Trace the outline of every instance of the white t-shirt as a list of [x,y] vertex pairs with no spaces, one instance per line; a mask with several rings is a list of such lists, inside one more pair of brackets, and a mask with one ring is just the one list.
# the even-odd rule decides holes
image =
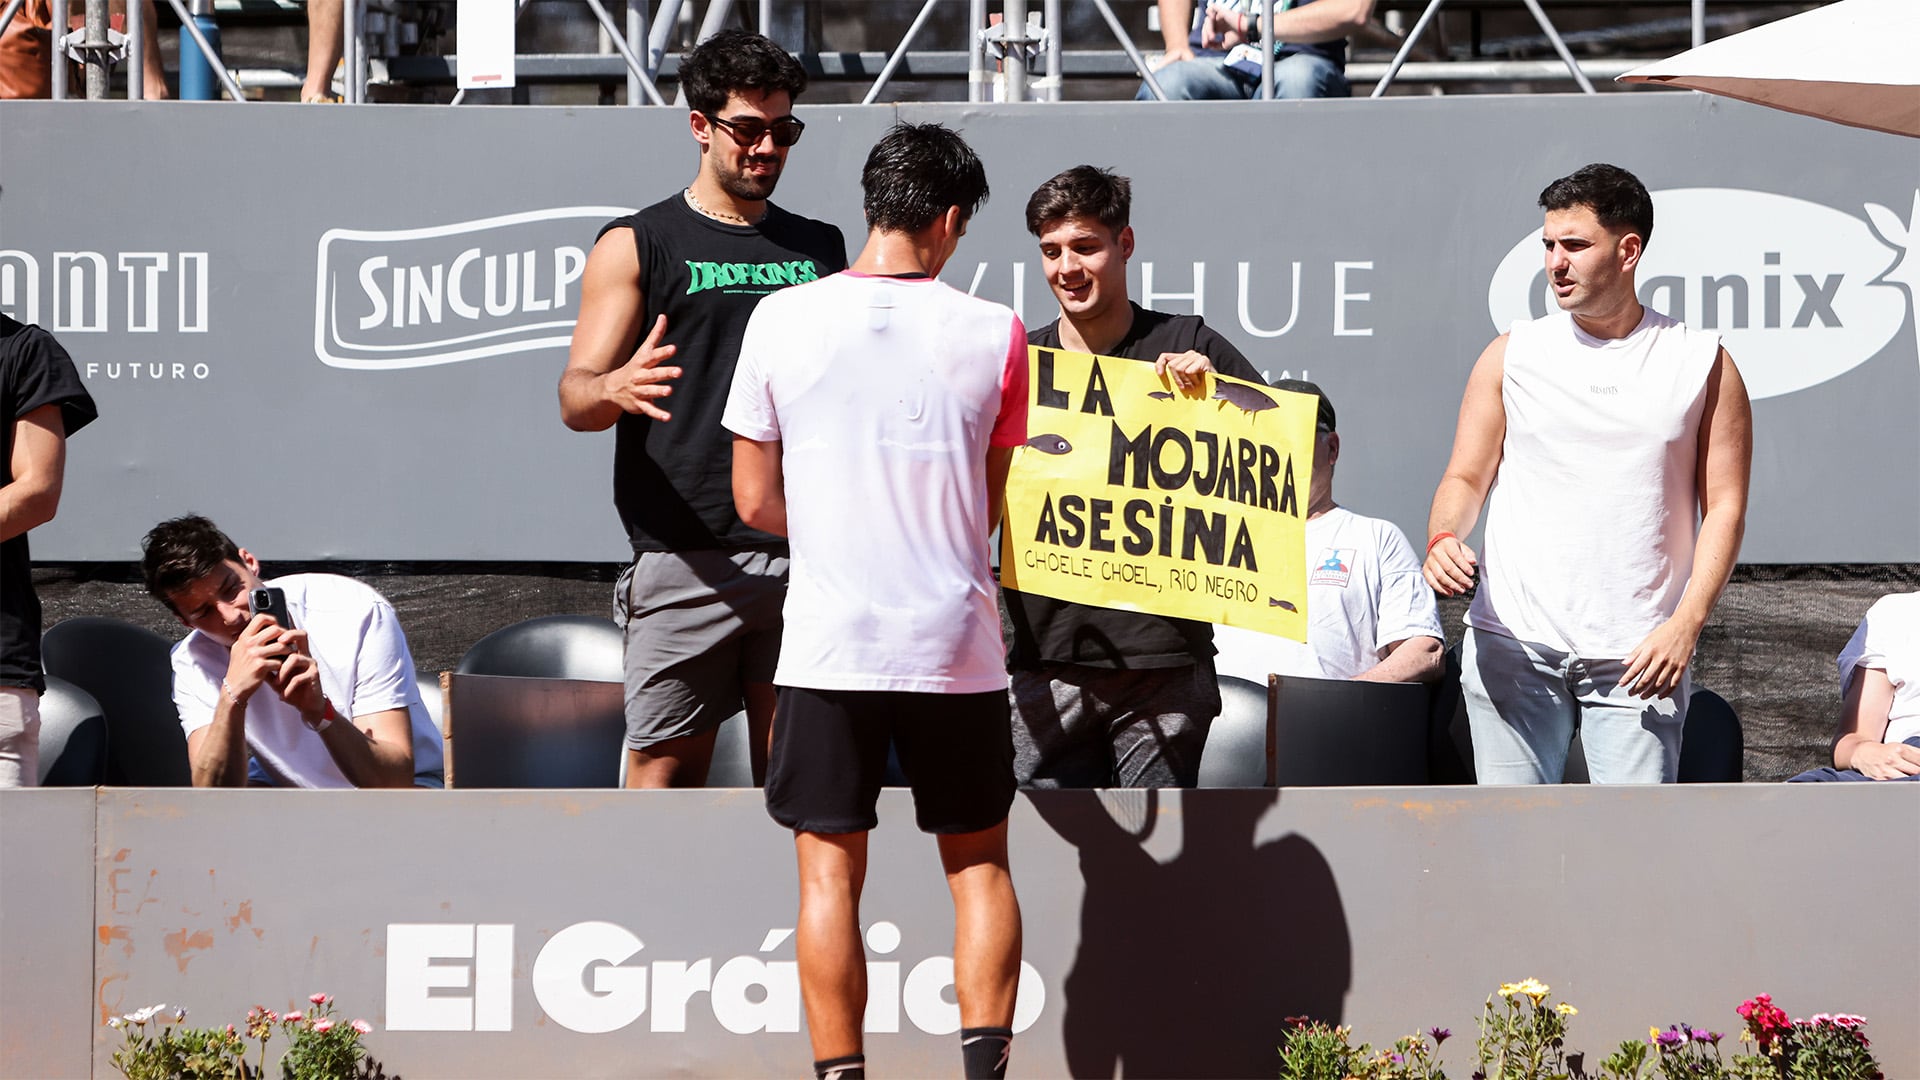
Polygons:
[[1883,743],[1899,743],[1920,734],[1920,592],[1886,595],[1871,607],[1838,658],[1840,689],[1844,696],[1858,668],[1884,669],[1895,690]]
[[875,277],[849,271],[773,293],[761,300],[748,323],[722,424],[748,440],[780,443],[792,560],[776,684],[821,689],[965,694],[1003,690],[1007,685],[999,615],[990,563],[986,463],[988,446],[1009,447],[1025,442],[1027,348],[1024,328],[1009,308],[960,292],[936,280]]
[[1506,424],[1501,461],[1487,500],[1479,589],[1466,617],[1467,625],[1589,659],[1622,659],[1677,609],[1691,571],[1698,520],[1696,481],[1697,441],[1707,382],[1720,347],[1717,334],[1698,332],[1648,308],[1636,330],[1621,339],[1603,340],[1587,335],[1566,312],[1513,324],[1507,341],[1501,391]]
[[[419,697],[411,655],[394,609],[375,590],[353,579],[329,574],[299,574],[266,582],[285,591],[290,615],[297,628],[307,631],[310,651],[318,663],[322,689],[339,714],[351,718],[399,708],[409,709],[412,724],[414,766],[417,782],[433,787],[443,770],[443,739]],[[318,735],[306,726],[297,709],[283,701],[270,686],[262,686],[247,701],[244,723],[248,748],[260,773],[275,786],[310,788],[352,788]],[[196,629],[172,648],[174,702],[186,733],[211,725],[229,663],[229,649]]]
[[1444,640],[1434,594],[1423,578],[1420,563],[1401,530],[1386,520],[1365,517],[1339,507],[1306,521],[1308,642],[1302,643],[1238,627],[1215,627],[1216,671],[1265,684],[1268,674],[1348,680],[1378,665],[1392,643],[1421,635]]

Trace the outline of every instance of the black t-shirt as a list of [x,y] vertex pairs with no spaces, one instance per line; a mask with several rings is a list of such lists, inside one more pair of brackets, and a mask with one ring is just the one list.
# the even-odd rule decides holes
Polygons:
[[[28,413],[48,405],[60,405],[65,434],[70,436],[97,417],[96,408],[67,352],[46,331],[0,314],[0,470],[6,484],[13,482],[12,457],[16,422]],[[40,663],[41,607],[32,588],[28,534],[23,533],[0,542],[0,686],[45,688]]]
[[[1008,667],[1027,670],[1051,662],[1115,669],[1185,667],[1214,654],[1212,624],[1167,616],[1097,607],[1009,589],[1001,590],[1012,633]],[[1124,337],[1105,354],[1153,363],[1162,353],[1195,350],[1207,356],[1219,373],[1261,384],[1265,381],[1234,345],[1206,326],[1200,317],[1147,311],[1134,304],[1132,324]],[[1058,321],[1029,333],[1029,344],[1056,348],[1061,345]]]
[[825,277],[846,267],[844,240],[838,227],[792,214],[770,204],[763,220],[754,226],[728,225],[695,212],[679,194],[607,225],[600,232],[627,227],[635,237],[645,304],[643,335],[661,313],[668,317],[664,342],[678,347],[669,364],[685,369],[662,406],[673,418],[665,424],[639,414],[622,414],[616,425],[614,501],[635,552],[785,545],[781,538],[747,527],[737,516],[731,485],[731,435],[720,425],[746,324],[759,298],[782,287]]

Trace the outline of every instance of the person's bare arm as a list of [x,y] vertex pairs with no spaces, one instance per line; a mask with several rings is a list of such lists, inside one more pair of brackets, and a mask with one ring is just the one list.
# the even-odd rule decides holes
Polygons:
[[187,738],[192,786],[199,788],[246,787],[248,782],[248,754],[244,732],[245,706],[222,692],[215,709],[213,722],[189,733]]
[[1271,32],[1263,31],[1263,39],[1288,43],[1320,43],[1346,38],[1364,26],[1371,17],[1375,0],[1316,0],[1316,2],[1282,10],[1276,5]]
[[1836,768],[1857,770],[1872,779],[1895,779],[1920,773],[1920,749],[1900,743],[1889,744],[1885,741],[1895,690],[1885,669],[1861,667],[1855,670],[1844,697],[1839,731],[1832,745],[1832,760]]
[[1387,654],[1372,668],[1353,677],[1354,681],[1405,682],[1425,683],[1439,680],[1444,672],[1443,646],[1440,640],[1430,636],[1420,635],[1394,642],[1387,646]]
[[1699,634],[1731,575],[1743,539],[1752,455],[1752,420],[1750,400],[1738,371],[1725,349],[1720,350],[1706,388],[1706,404],[1699,428],[1696,485],[1702,514],[1692,565],[1682,601],[1674,614],[1629,653],[1621,682],[1636,696],[1644,698],[1672,695],[1691,660]]
[[52,520],[56,514],[63,487],[65,452],[65,427],[60,405],[50,404],[34,409],[14,420],[10,471],[13,479],[0,486],[0,541],[10,540]]
[[788,532],[782,461],[782,445],[779,441],[761,442],[736,435],[733,441],[733,463],[732,482],[737,512],[744,523],[753,528],[776,535],[786,536]]
[[[1429,585],[1442,596],[1459,596],[1473,586],[1477,568],[1477,556],[1462,538],[1474,528],[1501,461],[1505,430],[1502,384],[1507,335],[1499,336],[1483,351],[1470,374],[1460,410],[1452,454],[1433,498],[1427,533],[1429,544],[1422,571]],[[1443,532],[1452,535],[1433,543]]]
[[1158,66],[1162,67],[1177,61],[1193,59],[1190,43],[1190,36],[1193,22],[1194,0],[1158,0],[1160,27],[1163,40],[1163,56]]
[[255,614],[229,651],[229,665],[221,680],[211,723],[187,734],[191,780],[194,787],[245,787],[248,782],[248,753],[245,736],[245,719],[250,698],[272,683],[293,643],[283,640],[291,635],[268,616]]
[[298,651],[287,657],[270,684],[282,699],[299,710],[310,729],[326,722],[324,731],[315,732],[340,770],[356,788],[405,788],[413,785],[412,721],[408,708],[385,709],[348,718],[326,699],[319,678],[319,667],[307,648],[305,630],[294,630],[285,635]]
[[637,412],[665,422],[671,416],[656,403],[672,394],[670,381],[682,375],[681,367],[659,366],[674,355],[675,346],[660,344],[666,331],[664,315],[657,318],[636,351],[646,316],[639,261],[631,230],[624,228],[610,229],[594,246],[582,275],[580,313],[571,338],[569,357],[558,388],[562,419],[571,430],[600,431],[613,426],[622,414]]

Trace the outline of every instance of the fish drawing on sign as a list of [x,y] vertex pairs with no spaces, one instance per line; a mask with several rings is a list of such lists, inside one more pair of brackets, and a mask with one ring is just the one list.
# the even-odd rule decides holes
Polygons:
[[1297,611],[1297,606],[1288,601],[1276,598],[1269,598],[1269,604],[1273,607],[1278,607],[1290,612]]
[[1170,400],[1174,399],[1176,395],[1169,391],[1155,391],[1148,393],[1148,397],[1159,400]]
[[1248,413],[1255,413],[1276,407],[1278,402],[1269,395],[1253,387],[1224,381],[1217,381],[1212,398],[1229,403]]
[[1068,440],[1057,434],[1043,434],[1034,436],[1026,442],[1027,446],[1051,455],[1061,455],[1070,452],[1072,448]]

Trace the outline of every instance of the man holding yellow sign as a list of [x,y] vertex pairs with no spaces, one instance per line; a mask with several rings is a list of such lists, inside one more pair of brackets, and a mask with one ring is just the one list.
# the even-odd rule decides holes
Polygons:
[[1306,626],[1302,520],[1312,462],[1315,399],[1265,390],[1252,364],[1199,318],[1145,311],[1127,296],[1126,263],[1134,248],[1128,179],[1082,165],[1046,181],[1027,203],[1027,225],[1040,241],[1043,269],[1062,310],[1061,320],[1031,332],[1029,440],[1016,456],[1008,484],[1001,583],[1013,633],[1009,656],[1016,777],[1033,787],[1194,786],[1209,726],[1220,710],[1211,622],[1230,622],[1302,639]]

